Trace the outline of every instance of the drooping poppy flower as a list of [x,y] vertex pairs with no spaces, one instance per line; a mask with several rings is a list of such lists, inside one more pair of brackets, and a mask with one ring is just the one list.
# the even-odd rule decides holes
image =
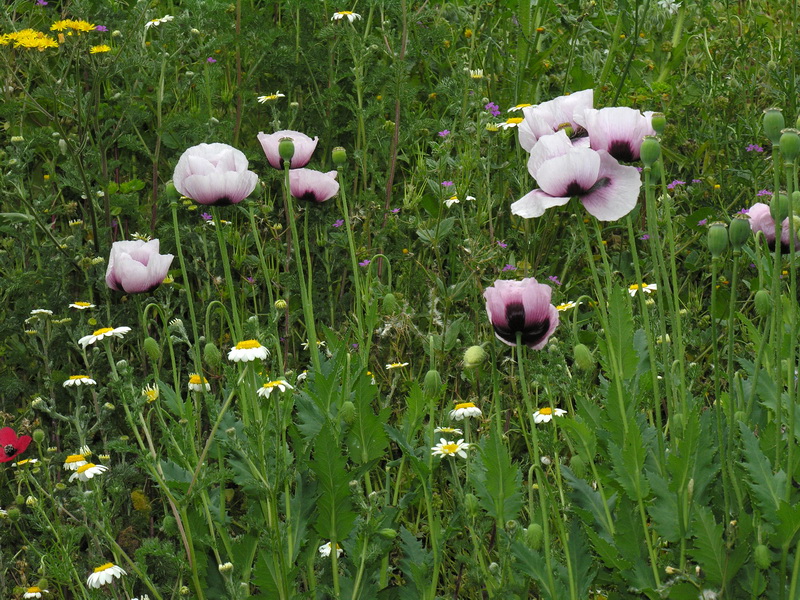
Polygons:
[[301,168],[307,165],[318,143],[318,136],[312,139],[305,134],[297,131],[289,130],[283,130],[270,134],[266,134],[260,131],[257,137],[271,166],[281,170],[284,168],[284,160],[280,157],[279,148],[279,144],[282,139],[287,138],[292,139],[294,146],[294,152],[290,164],[291,169]]
[[[776,231],[775,222],[771,214],[769,205],[762,203],[756,203],[748,210],[747,214],[751,228],[754,234],[761,232],[767,242],[769,248],[774,250],[776,242]],[[788,217],[782,222],[780,243],[782,253],[788,253],[790,249],[790,231]],[[795,250],[800,250],[800,227],[795,226]]]
[[488,317],[494,328],[496,337],[505,344],[515,346],[517,342],[517,333],[521,334],[522,343],[533,349],[542,349],[559,323],[558,310],[550,303],[552,290],[550,286],[538,283],[535,278],[527,278],[520,281],[514,280],[499,280],[485,290],[484,295]]
[[205,144],[205,143],[187,149],[180,158],[173,174],[173,183],[178,192],[204,205],[227,205],[239,203],[253,191],[258,181],[258,176],[253,172],[248,170],[248,160],[242,152],[226,144],[220,143]]
[[159,250],[159,239],[154,239],[147,242],[136,240],[115,242],[112,246],[106,274],[106,282],[109,288],[128,293],[137,293],[150,292],[159,286],[164,280],[171,265],[174,256],[170,254],[160,255]]
[[31,442],[31,436],[23,435],[18,437],[14,430],[10,427],[5,427],[0,430],[0,462],[9,462],[25,451]]
[[582,123],[581,116],[586,109],[591,109],[593,104],[593,89],[587,89],[569,95],[556,98],[534,106],[529,106],[522,109],[524,120],[518,125],[519,139],[520,144],[526,151],[530,152],[541,137],[563,130],[568,126],[571,130],[570,137],[573,141],[573,145],[580,147],[588,146],[588,141]]
[[334,196],[338,193],[340,185],[336,180],[337,175],[337,171],[333,170],[326,173],[310,169],[301,168],[291,170],[289,174],[291,195],[296,198],[321,203],[326,201]]
[[573,148],[563,132],[542,139],[531,154],[529,161],[529,170],[540,186],[511,205],[512,213],[525,218],[533,218],[541,216],[547,208],[566,205],[572,197],[578,197],[588,212],[600,221],[614,221],[626,215],[636,206],[642,179],[635,167],[621,165],[606,151],[596,151],[589,148]]
[[595,150],[605,150],[618,161],[629,162],[639,160],[641,146],[645,137],[656,135],[651,123],[653,112],[647,112],[643,114],[639,111],[628,107],[608,107],[598,110],[590,108],[584,111],[580,117],[582,124],[589,135],[590,147]]

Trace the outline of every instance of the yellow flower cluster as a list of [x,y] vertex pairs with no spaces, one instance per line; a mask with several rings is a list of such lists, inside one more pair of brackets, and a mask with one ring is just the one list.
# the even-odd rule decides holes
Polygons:
[[0,35],[0,45],[12,45],[16,48],[21,47],[38,49],[42,51],[47,48],[57,48],[59,44],[55,39],[42,32],[31,29],[23,29],[21,31]]
[[70,31],[76,31],[78,34],[95,30],[95,25],[91,24],[88,21],[68,19],[66,20],[61,20],[57,21],[51,25],[50,30],[59,32]]

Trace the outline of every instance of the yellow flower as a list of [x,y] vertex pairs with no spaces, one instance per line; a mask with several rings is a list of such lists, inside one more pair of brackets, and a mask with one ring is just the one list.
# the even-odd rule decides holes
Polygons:
[[64,462],[63,468],[66,470],[75,471],[80,467],[86,465],[87,463],[85,455],[81,454],[76,454],[67,456]]
[[572,301],[557,305],[556,308],[559,312],[561,312],[574,308],[576,305],[576,303]]
[[77,301],[70,304],[69,307],[74,308],[80,310],[85,310],[90,309],[95,307],[95,305],[91,303],[83,301]]
[[498,127],[505,129],[511,128],[515,128],[525,120],[521,117],[511,117],[506,120],[506,122],[498,124]]
[[155,385],[149,384],[143,388],[141,394],[146,398],[148,403],[153,402],[159,398],[159,388]]
[[103,44],[103,45],[92,46],[90,49],[90,53],[93,54],[109,52],[111,49],[111,47],[107,45]]

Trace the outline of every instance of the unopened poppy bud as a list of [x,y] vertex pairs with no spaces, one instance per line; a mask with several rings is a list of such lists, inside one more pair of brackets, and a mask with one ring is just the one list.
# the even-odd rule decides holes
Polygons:
[[479,506],[478,498],[473,494],[469,493],[464,496],[464,504],[468,515],[473,516],[477,514]]
[[286,164],[290,164],[295,152],[293,138],[285,137],[280,139],[278,147],[280,157]]
[[346,150],[342,147],[335,147],[332,151],[332,158],[333,162],[337,167],[342,166],[346,163],[347,157]]
[[397,535],[397,530],[390,528],[384,528],[378,531],[378,535],[384,538],[389,540],[394,539]]
[[474,368],[479,366],[487,359],[487,354],[483,348],[479,345],[475,345],[470,347],[465,351],[463,359],[464,365],[467,368]]
[[770,214],[776,223],[781,223],[788,217],[789,207],[788,199],[785,195],[777,193],[779,194],[774,194],[770,202]]
[[595,363],[594,357],[590,349],[585,344],[578,344],[574,347],[573,354],[573,358],[577,367],[583,371],[590,371],[594,369]]
[[287,305],[287,303],[285,299],[279,299],[275,301],[274,305],[277,310],[282,310],[286,309]]
[[646,167],[652,167],[653,164],[657,162],[660,157],[661,153],[660,143],[655,136],[646,136],[643,141],[640,150],[640,156],[643,163]]
[[747,415],[745,411],[736,411],[734,414],[734,421],[737,422],[747,423]]
[[25,502],[25,497],[21,495],[18,494],[15,499],[15,504],[20,505],[24,504]]
[[780,139],[780,148],[782,156],[789,162],[793,162],[800,153],[800,133],[797,129],[789,128],[782,131]]
[[145,338],[143,343],[144,349],[149,358],[156,363],[159,359],[160,361],[161,353],[160,346],[156,340],[149,336]]
[[40,444],[44,441],[45,437],[45,432],[41,429],[37,429],[33,431],[32,437],[34,441],[38,444]]
[[711,224],[708,230],[707,243],[713,258],[718,258],[726,251],[728,244],[728,237],[727,228],[725,224],[721,222],[716,222]]
[[222,356],[220,351],[215,344],[209,342],[205,344],[203,355],[204,363],[209,366],[215,368],[220,366],[222,360]]
[[586,468],[585,462],[580,455],[573,455],[570,460],[569,465],[570,468],[577,478],[583,478],[585,474]]
[[740,251],[748,240],[752,232],[749,220],[745,215],[737,215],[730,223],[728,232],[729,236],[729,240],[734,252]]
[[346,424],[351,424],[355,421],[356,415],[356,408],[353,402],[348,400],[343,403],[339,413]]
[[442,379],[440,374],[436,369],[431,369],[425,375],[423,388],[425,393],[428,397],[434,397],[438,395],[442,386]]
[[508,533],[512,533],[517,529],[518,525],[517,521],[512,519],[508,521],[507,521],[505,525],[505,528]]
[[538,550],[541,548],[543,537],[543,529],[541,525],[537,523],[531,523],[526,531],[525,539],[528,546],[534,550]]
[[21,517],[21,511],[17,508],[10,508],[7,512],[7,518],[13,522],[19,521]]
[[662,134],[665,128],[666,124],[666,119],[664,113],[657,112],[652,114],[651,119],[651,125],[653,129],[658,135]]
[[398,308],[398,303],[394,294],[389,292],[384,295],[382,301],[383,309],[386,314],[392,314],[396,312]]
[[176,202],[180,199],[181,195],[177,190],[172,181],[169,181],[166,185],[165,190],[167,198],[172,201],[176,201]]
[[770,567],[772,560],[771,553],[766,545],[762,544],[758,544],[754,550],[754,560],[757,567],[762,570],[766,570]]
[[769,108],[764,111],[763,124],[764,131],[766,135],[774,146],[780,143],[781,132],[785,127],[785,121],[780,109],[776,108]]

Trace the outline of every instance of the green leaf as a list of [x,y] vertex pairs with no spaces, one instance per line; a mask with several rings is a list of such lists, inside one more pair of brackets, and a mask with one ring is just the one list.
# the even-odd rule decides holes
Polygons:
[[[569,467],[561,466],[562,475],[572,489],[571,500],[593,516],[594,520],[590,522],[585,520],[587,525],[593,530],[601,529],[598,533],[611,541],[613,523],[608,522],[602,498],[599,492],[593,489],[583,480],[576,477]],[[608,500],[608,513],[612,515],[617,494],[613,494]]]
[[[630,379],[635,375],[638,361],[634,345],[633,320],[629,295],[621,287],[613,287],[609,299],[609,327],[599,344],[607,371],[611,374],[618,372],[625,379]],[[616,366],[616,371],[612,364]]]
[[649,483],[655,496],[655,500],[648,506],[647,510],[659,535],[667,541],[674,543],[679,541],[682,536],[680,520],[678,500],[676,492],[670,490],[666,480],[656,473],[648,471],[647,475]]
[[0,223],[5,224],[3,225],[9,224],[27,222],[33,221],[34,217],[28,214],[22,213],[0,213]]
[[574,582],[578,598],[587,598],[589,588],[592,584],[595,578],[596,571],[592,569],[593,561],[588,549],[588,544],[579,524],[576,520],[573,520],[569,527],[567,550],[569,555],[574,578]]
[[360,377],[355,383],[353,396],[356,409],[355,420],[352,424],[348,433],[348,445],[350,458],[357,464],[364,465],[383,456],[385,450],[388,445],[388,438],[382,426],[387,423],[391,410],[387,407],[375,414],[371,404],[375,394],[376,386],[372,385],[368,377]]
[[346,461],[339,449],[339,445],[333,433],[331,425],[325,425],[316,438],[314,455],[310,465],[316,476],[320,494],[317,504],[317,518],[314,528],[324,540],[343,540],[349,533],[357,517],[352,508],[349,487],[350,476],[346,468]]
[[399,562],[401,570],[405,576],[406,582],[400,594],[401,599],[415,600],[424,597],[424,591],[429,583],[433,564],[433,556],[431,551],[424,549],[420,541],[403,526],[400,529],[400,538],[403,557]]
[[417,234],[423,242],[425,242],[431,245],[441,242],[451,231],[455,223],[455,217],[449,217],[439,221],[434,227],[425,229],[426,228],[421,228],[417,229]]
[[522,478],[520,470],[512,464],[510,453],[502,442],[502,437],[494,429],[481,443],[473,481],[481,505],[488,514],[496,519],[500,527],[504,527],[507,521],[516,518],[523,504],[521,485]]
[[726,556],[722,537],[723,529],[722,524],[717,524],[710,509],[700,506],[695,512],[695,517],[693,522],[695,535],[694,547],[689,553],[705,573],[708,584],[717,586],[722,585],[726,562]]
[[632,420],[629,422],[628,433],[622,449],[616,444],[609,442],[609,450],[612,460],[614,477],[629,497],[633,500],[645,499],[649,495],[650,489],[643,473],[646,456],[646,452],[638,423]]
[[753,493],[755,501],[761,509],[765,518],[772,523],[778,523],[777,511],[780,506],[781,499],[784,498],[787,475],[781,470],[773,474],[769,459],[765,456],[760,447],[758,440],[750,430],[746,424],[740,422],[739,424],[745,460],[742,464],[749,476],[750,487]]
[[800,527],[800,504],[789,504],[785,500],[781,500],[780,505],[777,511],[777,515],[780,522],[780,526],[776,528],[774,543],[778,546],[788,546],[792,545],[793,540]]

